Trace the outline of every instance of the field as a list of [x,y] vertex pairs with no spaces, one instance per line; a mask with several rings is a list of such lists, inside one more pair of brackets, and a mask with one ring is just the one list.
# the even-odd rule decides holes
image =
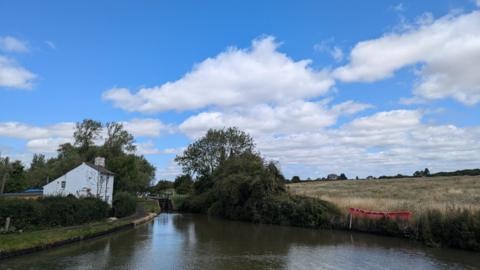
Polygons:
[[379,211],[412,211],[414,215],[420,214],[424,211],[430,209],[436,209],[444,211],[450,208],[466,208],[472,210],[480,210],[480,176],[451,176],[449,177],[430,177],[371,180],[321,181],[315,181],[291,184],[287,185],[290,193],[294,194],[317,198],[329,201],[335,204],[345,211],[350,207]]

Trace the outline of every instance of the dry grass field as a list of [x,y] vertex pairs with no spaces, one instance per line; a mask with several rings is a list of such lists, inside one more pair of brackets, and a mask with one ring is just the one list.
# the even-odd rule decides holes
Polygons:
[[370,180],[324,181],[306,182],[286,185],[292,194],[302,195],[322,199],[334,203],[343,210],[353,207],[378,211],[411,211],[416,215],[422,213],[424,210],[433,209],[445,210],[449,208],[467,208],[471,210],[476,210],[480,209],[480,176],[452,176],[448,177],[436,177],[408,178],[377,180]]

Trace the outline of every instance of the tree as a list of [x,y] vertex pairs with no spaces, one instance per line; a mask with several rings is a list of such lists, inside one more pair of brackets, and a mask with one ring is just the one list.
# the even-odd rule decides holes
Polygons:
[[42,154],[34,154],[34,155],[31,162],[30,168],[29,168],[27,173],[28,185],[31,187],[40,187],[46,184],[47,180],[49,176],[49,172],[47,166],[47,162],[44,155]]
[[338,179],[341,180],[347,180],[348,179],[344,173],[341,173]]
[[254,150],[254,142],[250,135],[234,127],[224,129],[211,129],[207,131],[206,135],[189,145],[183,153],[175,158],[175,160],[182,168],[183,172],[190,175],[203,176],[210,176],[218,166],[230,156],[237,156],[246,153],[252,153]]
[[7,156],[6,158],[0,158],[0,194],[7,193],[20,192],[27,188],[28,186],[25,180],[25,172],[24,167],[21,162],[17,160],[12,162],[10,160]]
[[292,183],[299,183],[301,180],[299,176],[293,176],[291,180]]
[[132,193],[146,192],[151,182],[155,176],[155,167],[148,162],[143,156],[139,156],[123,153],[117,156],[109,156],[106,161],[107,165],[107,169],[115,173],[114,187],[115,191],[125,191]]
[[3,158],[0,157],[0,171],[1,175],[0,190],[0,194],[3,194],[5,190],[5,186],[8,178],[9,178],[9,173],[11,169],[10,166],[9,157]]
[[102,125],[100,122],[89,119],[85,119],[80,123],[76,123],[76,129],[74,133],[74,141],[75,141],[74,145],[80,147],[81,150],[86,151],[90,146],[94,145],[95,140],[101,138]]
[[134,143],[134,137],[124,129],[123,124],[112,122],[106,124],[106,137],[103,145],[94,145],[101,137],[102,123],[92,120],[86,119],[76,125],[76,129],[74,133],[75,144],[66,143],[59,146],[57,157],[45,161],[45,157],[41,155],[34,156],[31,167],[28,172],[29,186],[40,186],[44,184],[47,178],[53,180],[63,175],[74,168],[78,166],[83,162],[93,162],[95,157],[101,156],[106,158],[106,168],[115,173],[114,191],[126,191],[130,193],[137,193],[147,191],[155,175],[155,167],[148,162],[143,156],[139,156],[132,153],[135,149]]
[[426,168],[422,171],[415,171],[413,175],[415,177],[421,177],[430,176],[430,173],[428,168]]
[[115,153],[119,153],[124,150],[131,153],[135,151],[136,147],[134,144],[134,137],[124,129],[124,127],[121,123],[111,122],[106,123],[107,131],[107,137],[105,141],[104,146],[109,150]]
[[172,188],[173,188],[173,182],[165,180],[159,180],[154,186],[150,187],[150,189],[149,190],[151,194],[160,194]]
[[177,176],[173,185],[175,189],[175,191],[179,194],[188,194],[192,192],[193,190],[193,181],[191,176],[187,174],[185,174],[183,175]]

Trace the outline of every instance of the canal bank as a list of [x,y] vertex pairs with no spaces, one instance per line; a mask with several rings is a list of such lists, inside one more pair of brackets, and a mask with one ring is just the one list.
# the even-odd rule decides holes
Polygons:
[[159,213],[149,213],[141,216],[135,215],[131,217],[77,226],[57,228],[53,229],[27,232],[10,234],[0,235],[0,260],[8,258],[66,245],[72,243],[95,238],[120,231],[134,228],[137,226],[153,220]]

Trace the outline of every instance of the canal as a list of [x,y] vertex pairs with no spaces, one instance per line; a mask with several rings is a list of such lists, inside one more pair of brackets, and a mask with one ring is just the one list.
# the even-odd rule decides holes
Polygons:
[[202,215],[162,214],[152,222],[141,226],[135,229],[117,233],[109,236],[2,261],[0,261],[0,269],[180,269],[246,269],[250,270],[263,269],[445,269],[480,269],[480,254],[472,252],[448,249],[431,249],[407,240],[338,231],[323,231],[289,227],[262,225],[213,219]]

